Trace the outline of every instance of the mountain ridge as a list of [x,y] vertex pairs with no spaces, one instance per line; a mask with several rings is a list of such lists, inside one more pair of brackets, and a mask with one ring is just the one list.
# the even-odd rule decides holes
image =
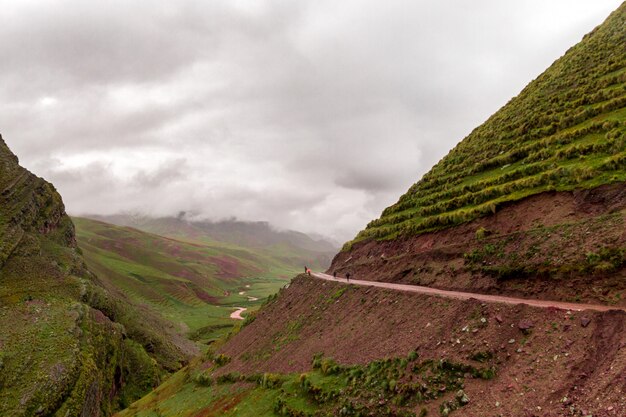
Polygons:
[[300,248],[312,251],[325,253],[336,252],[339,247],[326,238],[315,239],[305,233],[292,230],[280,230],[273,227],[269,222],[261,221],[242,221],[234,219],[214,221],[187,219],[185,215],[162,217],[155,217],[133,214],[102,215],[86,214],[81,216],[121,226],[133,227],[143,231],[154,233],[158,235],[190,239],[191,238],[210,240],[235,244],[248,247],[259,247],[286,242]]

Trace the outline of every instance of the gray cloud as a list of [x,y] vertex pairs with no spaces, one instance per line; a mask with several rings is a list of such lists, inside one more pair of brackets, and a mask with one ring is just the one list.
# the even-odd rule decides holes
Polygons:
[[189,211],[211,219],[235,217],[247,220],[267,220],[280,227],[327,234],[341,240],[348,239],[398,197],[453,146],[619,5],[620,1],[530,0],[516,3],[487,0],[469,2],[424,0],[357,1],[217,0],[132,2],[117,0],[98,2],[44,0],[3,5],[0,21],[0,131],[27,167],[57,185],[71,213],[113,213],[125,210],[160,215]]

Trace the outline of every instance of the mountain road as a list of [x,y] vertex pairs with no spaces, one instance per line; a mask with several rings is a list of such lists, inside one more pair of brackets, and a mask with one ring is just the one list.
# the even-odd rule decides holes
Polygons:
[[557,301],[516,298],[503,296],[444,290],[421,286],[372,281],[367,281],[350,279],[349,283],[345,278],[335,278],[331,275],[313,272],[312,276],[319,279],[362,286],[368,286],[422,294],[438,296],[442,297],[462,300],[475,299],[480,301],[500,303],[516,305],[519,304],[524,304],[535,307],[546,308],[553,308],[576,311],[590,310],[599,311],[606,311],[617,310],[626,311],[626,307],[563,302]]

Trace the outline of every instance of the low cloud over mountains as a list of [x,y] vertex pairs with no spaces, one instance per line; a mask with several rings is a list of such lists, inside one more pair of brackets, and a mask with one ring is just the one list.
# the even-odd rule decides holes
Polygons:
[[259,1],[210,1],[151,2],[149,10],[137,3],[114,0],[100,3],[73,1],[33,1],[3,6],[0,23],[0,131],[26,167],[57,185],[71,213],[109,214],[124,211],[140,211],[155,215],[170,215],[186,209],[216,219],[234,216],[246,220],[267,220],[281,227],[326,234],[341,240],[349,239],[370,219],[376,217],[476,125],[485,119],[618,5],[620,1],[530,1],[515,3],[483,0],[469,3],[449,1]]

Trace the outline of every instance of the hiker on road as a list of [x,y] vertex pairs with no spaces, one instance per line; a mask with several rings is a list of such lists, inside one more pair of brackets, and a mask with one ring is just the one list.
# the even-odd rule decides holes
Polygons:
[[347,282],[349,282],[350,276],[350,272],[347,272],[346,275]]

